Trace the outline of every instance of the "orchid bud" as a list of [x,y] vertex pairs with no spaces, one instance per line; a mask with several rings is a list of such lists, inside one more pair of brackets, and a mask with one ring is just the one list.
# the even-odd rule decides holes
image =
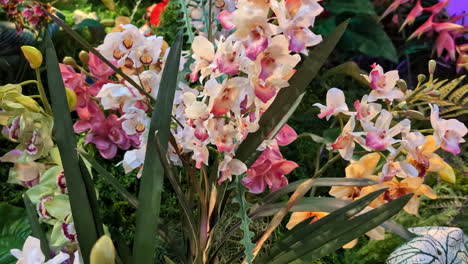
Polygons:
[[442,169],[438,171],[438,174],[442,180],[446,181],[450,183],[456,183],[456,177],[453,168],[448,164],[444,162],[443,166],[442,164]]
[[407,90],[407,85],[405,80],[401,79],[399,80],[398,80],[396,84],[397,84],[398,87],[401,91],[406,92]]
[[68,88],[64,88],[66,89],[67,103],[68,101],[69,110],[72,111],[75,109],[77,102],[77,97],[74,91]]
[[96,241],[91,251],[90,258],[90,263],[93,264],[114,264],[115,262],[115,249],[112,241],[108,236],[104,235]]
[[79,57],[79,58],[82,64],[86,64],[84,65],[88,64],[89,60],[89,53],[83,50],[81,52],[80,50]]
[[439,97],[441,94],[441,92],[437,90],[432,90],[434,91],[429,91],[427,94],[432,97]]
[[64,57],[63,62],[63,63],[72,67],[77,68],[79,67],[75,60],[71,57],[68,56]]
[[426,76],[424,74],[420,74],[416,77],[418,78],[418,82],[422,83],[423,82],[426,80]]
[[30,97],[26,96],[19,96],[15,98],[16,101],[28,109],[34,112],[39,112],[41,111],[41,107],[39,105],[35,100]]
[[436,66],[436,61],[434,60],[430,60],[428,64],[428,68],[429,74],[434,74]]
[[26,59],[29,63],[31,68],[33,69],[37,69],[42,65],[43,57],[41,53],[37,48],[30,46],[21,46],[21,49]]
[[400,102],[397,106],[398,108],[402,110],[406,110],[408,108],[407,103],[406,101],[404,101]]
[[405,113],[406,116],[410,118],[412,118],[418,120],[425,120],[425,118],[424,114],[418,111],[414,110],[407,110]]

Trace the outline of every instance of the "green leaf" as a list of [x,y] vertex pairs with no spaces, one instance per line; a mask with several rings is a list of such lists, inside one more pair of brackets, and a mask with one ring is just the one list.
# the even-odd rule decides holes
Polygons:
[[86,191],[88,195],[88,199],[90,204],[94,219],[96,230],[98,237],[100,237],[104,235],[104,230],[103,225],[102,218],[99,211],[99,205],[98,205],[96,192],[92,178],[90,172],[87,167],[82,157],[80,155],[79,159],[79,163],[82,174],[83,179],[86,187]]
[[346,51],[353,53],[357,51],[367,56],[384,58],[395,63],[398,61],[398,55],[392,41],[382,27],[374,17],[368,16],[357,16],[352,19],[347,30],[346,31],[343,36],[340,47]]
[[[323,177],[325,178],[317,178],[313,186],[319,187],[326,186],[355,186],[360,187],[372,185],[377,184],[377,182],[372,180],[367,179],[349,178],[329,178]],[[274,192],[270,193],[263,198],[260,203],[264,204],[272,202],[280,198],[280,197],[296,190],[298,186],[306,180],[300,180],[290,183],[286,186]]]
[[78,151],[82,157],[88,161],[91,165],[92,169],[96,170],[97,171],[99,176],[100,176],[109,184],[127,201],[134,207],[137,208],[138,206],[138,200],[121,185],[115,177],[104,168],[94,159],[87,153],[85,151],[78,149]]
[[254,133],[249,134],[236,151],[236,157],[243,162],[249,167],[255,160],[257,156],[256,150],[263,141],[268,138],[273,138],[285,123],[299,102],[309,84],[314,78],[340,39],[347,26],[348,22],[347,20],[337,27],[335,31],[324,39],[319,45],[309,51],[309,56],[306,57],[297,69],[297,71],[293,76],[289,82],[290,86],[280,90],[276,98],[269,108],[262,116],[259,122],[260,128]]
[[324,9],[328,11],[334,15],[340,15],[345,13],[359,15],[376,15],[375,11],[370,1],[366,0],[330,0],[325,2]]
[[276,242],[270,250],[268,256],[261,260],[271,259],[269,260],[276,259],[280,254],[285,254],[290,251],[292,246],[304,239],[310,236],[315,237],[319,235],[324,235],[321,232],[329,231],[340,223],[349,219],[349,218],[363,210],[367,205],[387,190],[383,189],[374,192],[339,209],[334,211],[326,217],[312,224],[303,226],[298,226],[294,228],[280,241]]
[[346,75],[353,78],[354,79],[362,84],[363,85],[368,87],[369,83],[361,74],[363,74],[367,75],[367,73],[360,68],[359,67],[354,61],[348,61],[333,68],[329,70],[325,73],[323,78],[327,78],[334,75]]
[[[321,237],[318,239],[310,239],[314,244],[310,247],[314,250],[301,257],[301,260],[309,263],[312,261],[327,255],[353,240],[354,239],[362,235],[376,227],[402,210],[405,205],[411,198],[413,194],[408,194],[368,212],[334,227],[331,233],[331,236]],[[325,243],[321,244],[320,238],[324,238]],[[291,263],[302,263],[301,261]]]
[[51,257],[51,254],[48,241],[47,240],[46,236],[41,227],[38,219],[38,215],[35,207],[31,202],[31,201],[26,193],[22,196],[24,201],[26,211],[31,228],[32,232],[32,235],[40,240],[41,250],[47,260]]
[[73,218],[82,255],[85,263],[89,263],[89,255],[92,247],[98,238],[96,230],[96,225],[86,189],[80,170],[76,148],[76,141],[71,118],[66,97],[66,94],[61,74],[55,49],[50,37],[46,38],[46,63],[48,84],[54,119],[54,131],[55,141],[59,149],[61,159],[67,184]]
[[154,106],[149,131],[148,142],[145,156],[145,160],[141,179],[139,195],[139,205],[136,218],[136,229],[133,250],[134,263],[153,263],[156,243],[155,237],[159,220],[160,203],[164,177],[164,171],[158,155],[155,143],[155,132],[158,131],[159,140],[163,148],[167,151],[170,130],[171,116],[175,91],[177,87],[177,80],[179,69],[180,58],[183,41],[182,33],[180,31],[176,40],[170,50],[166,64],[163,71],[159,92],[157,98],[157,102]]
[[32,233],[25,210],[22,208],[16,207],[6,204],[0,204],[0,264],[13,264],[17,262],[17,259],[10,254],[10,250],[15,248],[21,250],[23,246],[24,242],[27,238]]
[[236,215],[238,217],[241,219],[241,223],[240,228],[243,232],[242,238],[240,242],[244,247],[244,253],[246,257],[245,261],[250,264],[251,264],[254,257],[252,252],[256,246],[252,242],[254,234],[250,229],[249,226],[253,221],[248,217],[247,212],[251,205],[245,199],[245,194],[247,189],[242,185],[242,176],[237,176],[235,182],[236,180],[237,194],[235,200],[239,205],[239,210]]

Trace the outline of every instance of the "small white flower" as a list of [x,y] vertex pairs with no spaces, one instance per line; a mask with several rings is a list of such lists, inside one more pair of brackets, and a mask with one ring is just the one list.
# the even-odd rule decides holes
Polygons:
[[53,258],[45,262],[45,257],[41,250],[40,244],[40,240],[34,237],[29,236],[26,240],[23,246],[22,250],[16,249],[11,249],[10,252],[14,257],[18,259],[17,264],[59,264],[69,259],[69,255],[61,252]]

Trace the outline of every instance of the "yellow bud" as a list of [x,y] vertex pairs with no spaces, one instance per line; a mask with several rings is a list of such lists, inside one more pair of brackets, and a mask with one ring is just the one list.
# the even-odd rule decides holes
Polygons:
[[116,10],[115,9],[115,5],[113,0],[102,0],[102,2],[106,7],[107,8],[112,11]]
[[59,150],[58,151],[58,147],[53,147],[50,151],[49,153],[51,158],[53,162],[59,165],[62,165],[62,163]]
[[25,57],[29,63],[31,68],[33,69],[37,69],[42,65],[43,57],[41,53],[37,48],[30,46],[21,46],[21,49]]
[[115,249],[111,239],[107,236],[103,235],[94,245],[91,251],[90,258],[90,263],[93,264],[114,264],[115,262]]
[[63,63],[72,67],[77,68],[79,67],[74,58],[67,56],[65,58],[64,56]]
[[77,97],[74,91],[68,88],[64,88],[66,89],[67,103],[68,101],[69,110],[72,111],[75,109],[77,102]]
[[84,64],[88,64],[89,60],[89,53],[83,50],[81,52],[80,50],[79,57],[80,61]]
[[19,103],[28,109],[34,112],[39,112],[42,110],[38,103],[33,99],[31,97],[25,96],[19,96],[15,98],[15,101]]
[[443,167],[441,170],[437,171],[438,174],[441,179],[450,183],[455,183],[456,181],[456,177],[453,169],[448,163],[444,163]]
[[436,66],[436,61],[434,60],[430,60],[428,64],[428,70],[430,74],[433,74],[435,72]]

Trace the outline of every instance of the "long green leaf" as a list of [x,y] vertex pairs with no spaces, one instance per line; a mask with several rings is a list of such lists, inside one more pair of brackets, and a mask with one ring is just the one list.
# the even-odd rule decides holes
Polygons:
[[183,37],[180,31],[176,40],[170,50],[166,64],[164,68],[157,99],[158,103],[154,105],[150,126],[147,146],[139,193],[139,206],[137,211],[135,239],[133,249],[133,260],[135,264],[146,263],[153,263],[156,243],[155,237],[157,232],[157,227],[159,220],[160,203],[164,177],[164,170],[160,161],[157,149],[155,143],[155,132],[158,131],[159,140],[163,148],[167,151],[170,129],[171,115],[175,91],[177,86],[177,81]]
[[292,229],[282,240],[275,243],[269,251],[268,259],[272,259],[275,258],[283,252],[288,250],[295,244],[304,239],[304,237],[322,235],[320,232],[326,231],[337,225],[337,224],[347,220],[361,211],[370,203],[387,190],[383,189],[374,192],[337,210],[334,211],[326,217],[310,225],[307,225],[302,228],[297,227]]
[[309,56],[307,56],[289,82],[290,86],[280,90],[276,98],[269,108],[262,116],[259,122],[260,129],[253,133],[249,134],[245,140],[241,144],[236,152],[236,157],[245,163],[248,167],[254,162],[257,155],[256,150],[261,143],[266,139],[275,135],[287,120],[287,116],[291,111],[292,106],[298,103],[298,98],[300,98],[310,83],[314,78],[342,36],[349,22],[348,20],[338,26],[335,31],[328,36],[318,45],[309,52]]
[[[376,227],[402,210],[403,208],[411,198],[413,194],[408,194],[393,201],[370,211],[371,212],[366,213],[348,221],[342,225],[336,227],[333,231],[333,235],[329,237],[324,237],[327,242],[322,244],[322,243],[316,240],[310,240],[314,243],[311,247],[312,251],[301,257],[301,261],[292,262],[288,261],[283,263],[301,263],[305,262],[309,263],[312,261],[327,255],[351,241]],[[317,245],[321,245],[318,248]]]
[[85,151],[78,149],[78,151],[82,157],[88,161],[92,166],[93,169],[97,171],[100,176],[109,184],[127,201],[134,207],[137,208],[138,206],[138,200],[121,185],[115,177],[104,168],[94,159],[87,153]]
[[160,161],[163,166],[166,175],[175,192],[180,205],[187,220],[194,244],[198,241],[197,233],[195,226],[196,226],[194,217],[192,212],[188,204],[188,202],[180,186],[176,176],[169,162],[167,155],[167,147],[165,151],[162,145],[156,132],[155,141],[158,152],[160,159]]
[[[370,179],[348,178],[327,178],[317,178],[313,186],[319,187],[326,186],[355,186],[360,187],[372,185],[379,183]],[[290,183],[286,186],[274,192],[272,192],[263,198],[259,203],[263,204],[269,203],[278,199],[282,196],[286,194],[294,191],[299,185],[306,180],[299,180],[294,182]]]
[[97,200],[96,192],[92,178],[84,161],[82,157],[79,157],[79,163],[82,174],[83,180],[85,184],[87,193],[94,219],[95,222],[96,232],[99,238],[100,237],[104,235],[104,232],[102,218],[99,211],[99,206]]
[[73,218],[82,255],[85,263],[89,263],[89,257],[91,249],[98,238],[95,227],[96,225],[86,189],[81,173],[78,160],[78,155],[76,151],[76,141],[73,129],[73,125],[69,111],[65,89],[59,67],[58,61],[53,43],[48,36],[46,39],[46,63],[48,84],[54,119],[54,130],[55,140],[58,146],[62,162],[67,184]]
[[34,206],[28,196],[27,193],[23,193],[23,198],[25,206],[26,211],[30,225],[31,225],[32,235],[40,240],[40,244],[42,253],[43,253],[47,261],[51,256],[51,254],[48,241],[45,234],[42,229],[40,225],[40,223],[38,219],[38,215]]

